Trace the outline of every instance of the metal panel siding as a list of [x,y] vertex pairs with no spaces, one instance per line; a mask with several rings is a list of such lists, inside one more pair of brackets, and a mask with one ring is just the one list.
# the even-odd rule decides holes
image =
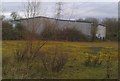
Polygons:
[[[21,20],[21,24],[26,27],[26,29],[30,31],[34,28],[36,31],[36,33],[40,34],[42,31],[44,27],[43,24],[43,20],[38,18],[33,19],[23,20]],[[33,20],[35,23],[33,25]],[[28,28],[28,26],[29,26],[29,27]]]
[[[57,20],[58,24],[57,23],[58,27],[58,28],[62,29],[68,27],[72,28],[73,27],[74,27],[80,31],[84,34],[88,36],[89,35],[90,37],[91,33],[91,23],[79,22],[73,22],[65,21]],[[21,20],[21,22],[27,29],[31,31],[31,30],[33,26],[32,27],[33,20],[35,20],[33,21],[37,24],[35,26],[37,27],[33,27],[37,29],[37,33],[39,33],[40,34],[43,30],[45,28],[45,24],[48,22],[54,23],[57,21],[55,19],[45,18],[34,18],[34,19],[30,19],[26,20],[28,19],[24,20]],[[29,23],[29,25],[27,25],[27,20]],[[28,26],[30,27],[27,27]]]
[[79,22],[75,22],[61,21],[57,21],[59,22],[58,27],[61,28],[69,27],[70,28],[74,27],[83,33],[83,34],[88,35],[90,36],[91,34],[91,23]]
[[76,28],[84,34],[87,35],[91,35],[91,24],[89,23],[85,23],[81,22],[83,23],[79,22],[75,22],[77,23],[70,23],[74,25],[72,26],[76,26],[74,27]]

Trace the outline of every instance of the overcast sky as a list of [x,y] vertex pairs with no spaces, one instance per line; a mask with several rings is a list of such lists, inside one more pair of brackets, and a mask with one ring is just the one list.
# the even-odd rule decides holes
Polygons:
[[[55,2],[59,1],[66,2],[118,2],[120,0],[38,0],[36,1],[49,2]],[[26,2],[28,0],[0,0],[3,2]],[[35,0],[31,0],[33,1]]]
[[[99,2],[98,2],[94,0],[94,2],[90,2],[90,0],[87,2],[63,2],[62,12],[62,16],[60,16],[64,19],[69,19],[67,18],[73,19],[84,18],[89,17],[93,17],[101,19],[104,18],[108,17],[110,18],[114,17],[117,18],[118,16],[118,4],[117,0],[109,0],[109,1],[108,3],[107,0],[102,1],[104,2]],[[9,0],[4,0],[4,2],[2,2],[2,4],[3,14],[8,18],[10,18],[10,13],[14,11],[19,13],[21,17],[24,17],[24,8],[25,8],[23,4],[25,4],[25,2],[15,2],[14,1],[23,1],[21,0],[11,0],[12,1],[14,2],[12,2],[8,2]],[[53,17],[54,17],[55,7],[55,2],[42,2],[41,5],[41,9],[40,9],[42,13],[40,15],[44,16]],[[101,1],[103,0],[99,0]],[[104,1],[106,1],[105,3]]]

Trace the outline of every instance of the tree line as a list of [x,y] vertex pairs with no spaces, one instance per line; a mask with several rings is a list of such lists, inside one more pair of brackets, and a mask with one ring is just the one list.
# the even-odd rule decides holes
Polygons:
[[13,28],[12,24],[7,21],[3,21],[2,24],[2,39],[5,40],[19,40],[23,39],[24,33],[25,31],[22,25],[20,24],[18,24],[14,27]]

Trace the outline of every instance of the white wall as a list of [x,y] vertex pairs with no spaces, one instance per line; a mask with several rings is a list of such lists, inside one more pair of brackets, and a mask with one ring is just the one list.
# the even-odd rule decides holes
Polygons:
[[102,39],[106,37],[106,27],[101,25],[98,25],[96,35],[97,38],[101,38]]

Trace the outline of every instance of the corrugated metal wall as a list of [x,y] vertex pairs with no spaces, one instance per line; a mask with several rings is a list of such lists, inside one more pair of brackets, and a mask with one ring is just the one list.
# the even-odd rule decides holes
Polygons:
[[33,20],[33,18],[26,20],[28,19],[25,19],[21,20],[21,23],[29,30],[31,30],[33,27],[33,25],[36,30],[36,32],[40,34],[48,23],[51,24],[55,23],[57,21],[58,24],[57,25],[58,28],[63,29],[61,28],[71,27],[69,28],[75,27],[76,28],[84,34],[88,36],[91,36],[91,27],[92,27],[91,23],[81,22],[76,22],[65,20],[56,20],[52,18],[38,17],[39,18],[34,18]]

